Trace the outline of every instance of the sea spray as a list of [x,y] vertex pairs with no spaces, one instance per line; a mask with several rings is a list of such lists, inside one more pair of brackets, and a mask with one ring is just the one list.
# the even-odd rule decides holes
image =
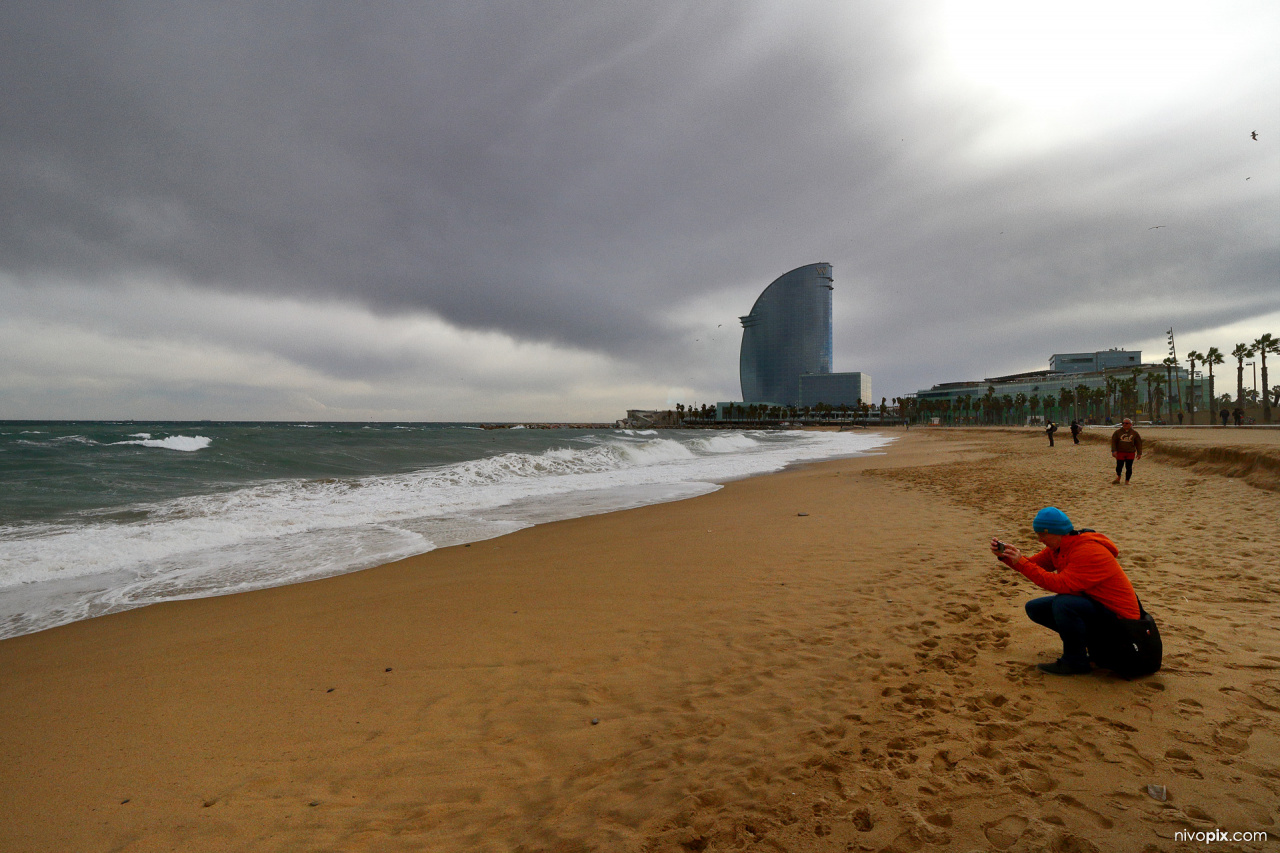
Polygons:
[[[889,441],[868,433],[567,430],[477,430],[466,425],[202,425],[198,431],[159,426],[64,430],[20,440],[38,439],[38,448],[25,447],[27,469],[39,463],[66,479],[60,487],[77,499],[28,519],[17,512],[0,524],[0,638],[157,601],[228,593],[352,571],[440,547],[499,535],[536,523],[693,496],[732,479],[775,470],[795,462],[866,452]],[[92,482],[109,484],[94,502],[83,492]],[[151,499],[120,501],[129,488]],[[18,435],[0,430],[0,451]],[[363,473],[327,477],[344,467]],[[133,480],[153,478],[147,489]],[[9,460],[0,452],[0,471]]]

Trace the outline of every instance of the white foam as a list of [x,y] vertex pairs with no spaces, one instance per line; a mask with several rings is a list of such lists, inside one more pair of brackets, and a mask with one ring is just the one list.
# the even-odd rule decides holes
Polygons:
[[[762,433],[731,432],[676,439],[642,435],[596,434],[571,439],[574,445],[536,453],[506,453],[404,474],[348,480],[295,480],[264,483],[234,491],[130,507],[142,520],[125,523],[107,521],[0,528],[0,638],[160,600],[236,592],[369,567],[448,544],[485,538],[545,520],[548,507],[556,507],[553,517],[569,517],[703,493],[728,480],[779,469],[795,462],[864,452],[892,441],[879,435],[822,432]],[[207,437],[170,436],[148,447],[184,438],[190,450],[208,446]]]
[[113,442],[114,445],[137,445],[152,448],[159,448],[187,452],[194,452],[208,447],[212,442],[211,438],[203,436],[171,436],[161,439],[152,439],[149,434],[141,433],[136,435],[144,437],[137,440]]

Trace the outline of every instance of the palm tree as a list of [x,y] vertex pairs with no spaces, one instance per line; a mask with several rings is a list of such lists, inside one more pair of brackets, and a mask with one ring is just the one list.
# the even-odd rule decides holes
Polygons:
[[1121,411],[1134,411],[1137,407],[1137,382],[1136,378],[1130,377],[1119,380],[1120,402]]
[[1015,397],[1014,400],[1016,408],[1015,413],[1015,418],[1021,418],[1021,413],[1027,402],[1027,398],[1026,394],[1022,392],[1018,392]]
[[1237,396],[1236,403],[1237,407],[1243,408],[1244,404],[1244,386],[1243,382],[1244,364],[1244,359],[1252,356],[1252,351],[1249,345],[1245,343],[1237,343],[1234,348],[1231,355],[1236,358],[1238,362],[1237,375]]
[[1104,391],[1103,395],[1104,411],[1104,417],[1106,421],[1111,422],[1111,406],[1113,397],[1117,388],[1117,382],[1115,378],[1104,374]]
[[1195,374],[1195,366],[1197,362],[1202,360],[1203,356],[1198,351],[1190,350],[1186,356],[1189,363],[1189,377],[1188,389],[1189,405],[1190,423],[1194,425],[1195,421],[1195,386],[1194,382]]
[[1158,414],[1164,400],[1165,391],[1158,383],[1154,389],[1154,403],[1153,414],[1157,417],[1153,417],[1153,420],[1158,420]]
[[1074,412],[1075,401],[1074,392],[1069,388],[1061,388],[1057,396],[1057,408],[1059,413],[1059,417],[1065,417],[1067,407],[1069,406],[1073,408],[1072,419],[1076,419]]
[[[1215,394],[1213,367],[1224,363],[1225,359],[1222,353],[1215,347],[1210,347],[1202,356],[1202,363],[1209,368],[1209,399],[1212,401],[1216,399]],[[1214,418],[1213,405],[1211,402],[1209,416],[1209,423],[1212,424]]]
[[1087,420],[1090,416],[1090,405],[1091,397],[1089,385],[1082,383],[1075,387],[1075,395],[1078,405],[1084,409],[1084,416]]
[[1135,367],[1130,369],[1130,376],[1132,395],[1132,402],[1135,413],[1138,406],[1139,398],[1137,389],[1143,375],[1143,371],[1141,367]]
[[1172,373],[1177,364],[1177,360],[1172,355],[1162,360],[1162,364],[1166,366],[1167,373],[1166,392],[1166,397],[1169,406],[1168,413],[1168,419],[1171,423],[1173,419],[1173,414],[1172,409],[1174,397],[1172,383]]
[[1266,357],[1268,353],[1280,355],[1280,340],[1274,338],[1271,333],[1266,333],[1254,341],[1251,346],[1252,351],[1261,358],[1261,373],[1262,377],[1261,392],[1263,404],[1263,423],[1271,423],[1271,410]]

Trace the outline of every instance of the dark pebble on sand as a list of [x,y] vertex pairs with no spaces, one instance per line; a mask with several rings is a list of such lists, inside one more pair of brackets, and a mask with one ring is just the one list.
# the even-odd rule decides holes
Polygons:
[[809,514],[805,512],[800,512],[796,514],[798,515],[796,516],[805,517],[809,515]]
[[319,801],[311,801],[308,803],[309,807],[315,807],[319,805]]
[[599,723],[599,719],[597,718],[592,718],[591,721],[591,725],[598,725]]
[[385,672],[392,672],[392,668],[391,667],[387,667],[384,671]]
[[334,692],[336,688],[330,688],[325,692],[330,693]]
[[128,804],[131,800],[127,798],[121,801],[121,805],[126,804]]

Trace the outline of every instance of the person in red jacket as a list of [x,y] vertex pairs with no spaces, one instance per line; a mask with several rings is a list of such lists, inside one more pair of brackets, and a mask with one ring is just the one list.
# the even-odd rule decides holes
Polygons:
[[1119,484],[1121,480],[1121,473],[1124,473],[1124,484],[1128,486],[1132,473],[1134,459],[1142,458],[1142,439],[1138,432],[1133,429],[1131,419],[1124,417],[1121,427],[1114,432],[1111,439],[1111,452],[1116,461],[1116,476],[1112,484]]
[[1116,559],[1119,549],[1107,536],[1091,531],[1076,531],[1067,515],[1056,507],[1046,507],[1038,512],[1033,521],[1033,528],[1044,549],[1028,559],[1015,547],[994,538],[991,543],[992,553],[1004,564],[1018,571],[1040,587],[1057,594],[1034,599],[1026,604],[1026,612],[1032,621],[1058,632],[1064,645],[1062,655],[1055,663],[1037,664],[1041,671],[1059,676],[1091,672],[1091,660],[1105,665],[1115,644],[1121,641],[1106,610],[1123,619],[1138,619],[1141,611],[1135,590]]

